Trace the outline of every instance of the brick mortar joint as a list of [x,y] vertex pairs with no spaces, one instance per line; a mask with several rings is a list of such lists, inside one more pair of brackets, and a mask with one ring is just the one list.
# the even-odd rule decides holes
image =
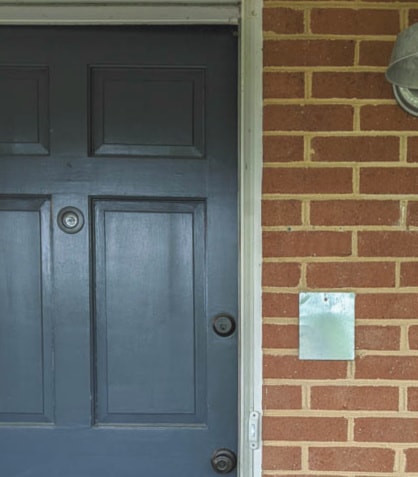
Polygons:
[[[268,387],[287,386],[302,386],[306,385],[312,387],[339,387],[337,388],[346,387],[374,387],[379,388],[383,387],[398,388],[418,388],[416,380],[406,381],[384,380],[376,382],[376,379],[364,380],[366,379],[348,379],[344,378],[327,380],[321,379],[313,380],[315,379],[301,379],[297,380],[293,379],[271,379],[265,379],[264,386]],[[413,416],[418,416],[416,411],[409,411],[415,415]]]
[[[264,440],[263,444],[268,447],[291,447],[326,448],[330,447],[345,448],[364,448],[368,449],[372,448],[383,449],[390,449],[402,451],[411,449],[416,447],[414,442],[402,443],[392,442],[388,443],[384,443],[377,441],[364,442],[362,441],[354,441],[350,442],[346,441],[312,441],[302,440],[298,441],[286,440]],[[367,476],[371,476],[371,472],[367,472]],[[382,476],[385,475],[380,473],[376,475]],[[353,475],[358,476],[358,471]],[[331,475],[335,475],[333,471]],[[345,477],[347,473],[343,473]]]
[[[356,349],[356,354],[355,358],[356,362],[363,360],[363,359],[372,357],[379,358],[383,357],[387,358],[398,359],[404,359],[418,358],[418,350],[382,350]],[[292,348],[262,348],[263,356],[278,357],[290,357],[294,357],[298,358],[298,349]],[[397,380],[394,377],[393,380]],[[409,379],[405,379],[406,382]],[[387,378],[391,381],[392,379]],[[380,383],[380,377],[379,380]]]
[[[263,169],[273,168],[280,169],[278,168],[287,169],[291,168],[294,169],[319,169],[323,168],[354,169],[354,168],[363,169],[377,168],[382,169],[394,169],[394,168],[402,170],[413,169],[418,169],[418,163],[411,163],[405,164],[398,162],[392,162],[378,163],[380,162],[361,163],[352,161],[346,162],[338,161],[340,162],[311,161],[307,162],[303,161],[292,161],[290,162],[265,162],[263,165]],[[417,197],[416,193],[409,193],[405,194],[401,193],[363,193],[364,196],[374,196],[381,197],[382,195],[386,195],[402,197]]]
[[328,409],[294,409],[290,410],[284,409],[264,409],[263,412],[264,417],[291,417],[308,419],[311,418],[337,418],[346,419],[354,424],[355,420],[367,418],[376,419],[395,419],[408,420],[410,419],[415,421],[418,419],[416,411],[383,410],[376,410],[370,409],[358,410],[334,409],[330,408]]
[[[321,225],[313,224],[302,224],[300,225],[265,225],[262,227],[262,231],[269,232],[318,232],[322,231],[327,232],[353,232],[351,233],[360,232],[411,232],[402,224],[389,225],[371,224],[372,225],[362,224],[349,224],[345,225],[333,224],[327,225],[319,224]],[[365,203],[374,201],[360,200],[359,202]],[[382,257],[393,258],[392,254],[387,256],[383,255]],[[320,201],[326,204],[328,202],[335,202],[331,200],[332,201]],[[355,198],[352,202],[358,202]],[[312,202],[316,202],[315,198]],[[398,255],[401,257],[406,255]]]
[[[383,130],[363,130],[359,131],[347,130],[331,130],[333,131],[321,130],[316,131],[308,130],[285,130],[278,129],[274,130],[263,130],[263,137],[275,136],[280,137],[280,136],[301,137],[307,134],[316,137],[395,137],[418,138],[418,131],[407,131]],[[399,160],[388,163],[391,164],[401,164]],[[354,161],[347,164],[357,164],[359,163]],[[288,163],[292,164],[299,161],[291,161]],[[384,166],[387,162],[382,162],[381,165]],[[405,166],[408,164],[414,164],[408,162]]]
[[263,32],[263,37],[264,41],[278,41],[282,40],[301,41],[321,40],[334,41],[347,41],[351,42],[356,41],[376,41],[395,42],[397,35],[395,34],[338,34],[312,33],[275,33],[271,31],[265,30]]
[[336,73],[385,73],[387,66],[369,66],[359,65],[345,66],[331,65],[325,66],[321,65],[315,66],[306,66],[302,65],[298,66],[287,66],[279,65],[277,66],[263,66],[263,72],[287,72],[291,73],[296,72],[305,72]]
[[[339,10],[340,9],[350,9],[354,10],[373,9],[390,10],[394,9],[398,10],[400,7],[399,1],[386,2],[382,1],[372,2],[368,1],[356,2],[344,0],[333,0],[332,4],[328,1],[321,1],[309,0],[298,2],[298,4],[288,0],[266,0],[264,3],[264,8],[284,7],[294,9],[315,8]],[[416,2],[410,1],[402,3],[402,8],[411,9],[418,9]]]
[[305,97],[307,98],[268,98],[263,100],[263,106],[280,105],[294,105],[299,106],[312,105],[327,106],[332,105],[351,106],[360,108],[366,106],[396,105],[396,101],[392,99],[379,99],[345,98],[334,98]]
[[[397,169],[401,170],[418,169],[418,163],[410,163],[406,164],[398,162],[391,162],[379,163],[374,161],[369,163],[349,162],[345,162],[341,161],[337,162],[315,161],[302,161],[281,162],[263,162],[263,169],[325,169],[329,168],[342,169],[360,169],[358,170],[375,168],[382,169]],[[365,192],[360,195],[371,197],[394,196],[406,200],[410,197],[412,198],[417,197],[416,193],[377,193],[369,193]],[[321,194],[319,191],[317,194]]]

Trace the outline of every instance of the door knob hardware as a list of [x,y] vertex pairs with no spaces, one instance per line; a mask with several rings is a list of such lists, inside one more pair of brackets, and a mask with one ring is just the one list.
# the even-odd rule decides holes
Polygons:
[[78,232],[83,228],[84,224],[84,215],[79,209],[75,207],[69,206],[70,207],[65,207],[59,211],[57,218],[57,222],[60,229],[66,233],[70,234],[74,234]]
[[216,450],[213,454],[211,459],[211,463],[213,468],[217,473],[222,474],[226,474],[232,472],[236,467],[237,463],[237,459],[236,455],[232,450],[224,448]]
[[225,337],[229,337],[234,333],[236,326],[235,319],[231,315],[227,314],[218,314],[213,320],[213,328],[215,332],[218,336]]

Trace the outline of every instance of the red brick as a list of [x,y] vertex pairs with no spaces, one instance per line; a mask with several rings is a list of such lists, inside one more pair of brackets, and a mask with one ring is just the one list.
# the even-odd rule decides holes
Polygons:
[[297,200],[264,200],[262,203],[262,225],[267,226],[278,226],[283,225],[287,226],[292,225],[300,225],[302,220],[301,213],[301,202]]
[[264,232],[263,237],[263,248],[265,257],[342,257],[351,255],[351,234],[347,232],[315,231],[308,232],[302,231],[289,231],[285,232]]
[[418,191],[418,168],[404,167],[392,167],[380,168],[372,167],[370,168],[363,168],[360,172],[360,192],[367,194],[416,194]]
[[350,98],[373,99],[393,99],[392,88],[382,73],[360,72],[351,73],[347,72],[339,73],[335,72],[329,73],[320,72],[318,73],[313,73],[312,84],[312,91],[313,97],[324,98]]
[[274,356],[266,355],[264,358],[264,378],[287,379],[339,379],[346,378],[347,368],[346,362],[342,361],[329,361],[301,360],[296,356]]
[[411,411],[418,411],[418,387],[409,387],[408,390],[408,410]]
[[263,293],[263,316],[268,317],[298,317],[299,309],[299,301],[298,294],[284,293]]
[[279,34],[290,34],[303,33],[304,29],[304,17],[303,10],[297,10],[289,8],[264,8],[263,13],[263,30],[266,32],[271,32]]
[[412,449],[407,449],[404,451],[406,459],[406,463],[405,470],[407,472],[418,472],[418,449],[414,448],[410,448]]
[[357,325],[356,330],[355,343],[356,341],[356,349],[365,350],[400,350],[400,326],[365,326]]
[[296,386],[282,385],[280,386],[264,386],[263,391],[263,409],[301,409],[302,405],[302,391],[301,386]]
[[271,168],[265,167],[263,173],[263,189],[264,193],[299,194],[325,194],[334,193],[347,194],[352,192],[352,169],[348,167],[332,168],[317,167],[313,168],[304,167],[290,168],[285,167]]
[[298,325],[282,325],[265,324],[263,327],[263,348],[298,348]]
[[266,162],[287,162],[304,161],[304,141],[302,136],[264,136],[263,141],[263,160]]
[[313,161],[331,162],[376,162],[399,161],[400,157],[399,150],[399,138],[391,136],[381,137],[364,136],[358,137],[350,137],[319,137],[313,138],[311,142],[312,158]]
[[359,232],[358,237],[358,250],[359,256],[378,257],[415,257],[418,253],[418,232],[402,231],[396,232]]
[[332,104],[314,105],[290,105],[275,104],[264,106],[264,129],[267,131],[273,131],[277,130],[284,131],[353,131],[353,107],[350,105],[336,105]]
[[362,130],[393,131],[416,131],[418,128],[418,118],[415,117],[407,113],[397,105],[368,105],[361,107],[360,113],[360,124]]
[[354,437],[356,441],[365,442],[416,442],[418,438],[418,419],[408,418],[355,418]]
[[411,163],[415,163],[418,162],[418,137],[410,137],[408,138],[407,139],[407,161]]
[[394,468],[395,456],[395,451],[390,449],[374,448],[336,447],[319,448],[311,447],[309,450],[309,468],[314,470],[333,471],[370,472],[392,472]]
[[395,284],[395,263],[376,263],[358,262],[356,263],[314,263],[308,264],[307,271],[307,286],[310,288],[350,288],[373,287],[393,287]]
[[[298,477],[341,477],[341,473],[340,475],[326,473],[328,474],[324,475],[326,474],[322,474],[314,473],[316,474],[309,473],[309,475],[307,474],[284,474],[281,472],[276,474],[272,474],[270,471],[267,475],[267,473],[263,473],[263,477],[295,477],[295,475]],[[299,0],[293,0],[296,2]],[[367,475],[363,477],[369,477]]]
[[[270,471],[267,475],[267,473],[263,474],[263,477],[295,477],[295,475],[298,477],[341,477],[341,474],[338,475],[334,474],[326,473],[328,474],[317,474],[319,473],[312,474],[310,471],[309,475],[307,474],[283,474],[281,471],[280,474],[274,474],[272,475]],[[370,477],[366,475],[361,477]],[[296,2],[300,0],[294,0]]]
[[406,380],[414,380],[418,379],[418,357],[414,356],[366,356],[364,357],[360,357],[356,362],[356,378],[361,379],[383,379]]
[[399,11],[394,9],[390,10],[367,9],[329,8],[314,8],[311,12],[311,31],[314,33],[327,34],[364,35],[384,35],[397,34],[399,31]]
[[311,389],[311,409],[334,410],[388,410],[398,411],[399,393],[397,387],[381,386],[313,386]]
[[[306,0],[292,0],[292,3],[302,2],[306,3]],[[267,5],[270,1],[271,2],[277,3],[277,0],[265,0],[265,2]],[[328,2],[327,1],[331,3],[332,2],[336,0],[323,0],[324,2]],[[346,1],[350,1],[354,2],[359,0],[348,0]],[[315,1],[323,1],[321,0],[312,0]],[[313,3],[312,1],[311,3]]]
[[411,200],[408,204],[407,213],[407,224],[410,226],[418,226],[418,202],[412,201],[411,203]]
[[368,41],[364,40],[360,42],[360,47],[359,64],[367,66],[382,66],[387,67],[389,63],[394,44],[394,41]]
[[304,441],[345,441],[347,438],[347,419],[340,417],[333,418],[321,417],[264,417],[263,422],[263,437],[265,440]]
[[414,293],[393,293],[361,294],[361,293],[356,296],[356,317],[359,319],[416,319],[417,314],[418,296]]
[[414,325],[409,327],[408,334],[409,349],[417,350],[418,348],[418,325]]
[[282,287],[295,287],[299,285],[301,274],[301,265],[296,263],[275,263],[277,262],[269,263],[263,263],[263,281],[262,279],[263,286]]
[[263,470],[301,470],[301,449],[298,447],[280,447],[276,446],[272,447],[268,446],[263,446]]
[[352,66],[354,63],[354,55],[355,41],[351,40],[292,40],[266,40],[264,43],[264,66]]
[[400,284],[403,287],[414,287],[418,286],[418,262],[404,262],[406,263],[401,263]]
[[310,207],[310,223],[313,225],[352,225],[398,225],[400,220],[400,205],[398,201],[392,201],[386,200],[382,201],[366,200],[337,200],[333,201],[312,201]]
[[304,98],[304,73],[276,73],[266,72],[263,76],[263,94],[265,99],[270,98]]

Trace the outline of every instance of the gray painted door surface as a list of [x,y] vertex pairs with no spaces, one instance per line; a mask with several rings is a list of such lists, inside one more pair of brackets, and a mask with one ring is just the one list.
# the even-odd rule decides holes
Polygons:
[[237,316],[237,241],[236,36],[231,28],[24,28],[0,28],[0,477],[202,477],[216,475],[209,459],[216,448],[236,449],[237,415],[237,335],[219,336],[213,330],[213,318],[222,312]]

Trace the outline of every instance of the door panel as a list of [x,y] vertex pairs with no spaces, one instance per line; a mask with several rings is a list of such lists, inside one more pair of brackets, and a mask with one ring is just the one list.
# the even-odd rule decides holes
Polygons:
[[[237,449],[237,334],[223,338],[213,331],[213,317],[224,312],[237,317],[237,238],[236,35],[232,28],[52,28],[0,28],[0,39],[5,48],[0,51],[0,113],[0,418],[0,475],[10,477],[127,477],[148,476],[209,477],[215,475],[209,459],[216,448]],[[76,234],[59,226],[60,213],[71,205],[83,215],[84,225]]]
[[46,422],[52,419],[52,385],[51,338],[52,334],[48,303],[50,296],[50,259],[49,200],[41,198],[25,199],[0,199],[0,301],[2,309],[0,324],[0,422]]
[[95,67],[90,70],[90,91],[92,104],[91,112],[92,155],[124,155],[170,157],[202,157],[204,153],[204,88],[205,70],[201,68],[170,68],[136,67],[125,68]]
[[[202,414],[206,406],[205,365],[206,361],[205,342],[204,264],[205,232],[204,202],[200,201],[131,201],[96,200],[93,204],[95,227],[95,269],[96,309],[95,313],[97,402],[96,422],[178,423],[205,422]],[[143,363],[139,367],[132,363]]]
[[48,83],[48,69],[44,67],[17,67],[0,66],[0,102],[2,109],[0,116],[0,154],[31,155],[43,155],[48,154],[49,142]]

